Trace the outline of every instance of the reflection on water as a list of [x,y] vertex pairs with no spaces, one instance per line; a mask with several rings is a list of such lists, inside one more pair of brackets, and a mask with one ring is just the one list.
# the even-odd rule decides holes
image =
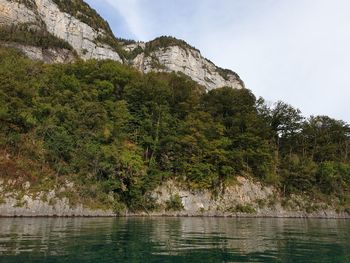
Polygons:
[[235,219],[213,218],[101,218],[94,219],[82,218],[49,218],[27,219],[8,219],[0,219],[0,262],[130,262],[350,262],[350,221],[338,220],[267,219]]

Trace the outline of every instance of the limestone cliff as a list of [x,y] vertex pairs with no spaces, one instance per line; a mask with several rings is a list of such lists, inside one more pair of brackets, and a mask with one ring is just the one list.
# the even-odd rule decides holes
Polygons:
[[117,61],[121,61],[119,54],[110,46],[99,41],[109,34],[103,29],[97,29],[87,23],[83,22],[67,12],[61,11],[60,7],[52,0],[0,0],[0,25],[11,25],[26,24],[35,29],[44,30],[56,37],[65,41],[72,46],[72,47],[81,59],[111,59]]
[[[16,24],[23,23],[28,23],[30,24],[39,26],[40,22],[41,23],[40,19],[35,11],[35,9],[30,5],[26,5],[20,1],[16,1],[0,0],[0,25]],[[29,1],[27,1],[32,4],[34,3]]]
[[74,54],[70,50],[62,48],[57,48],[53,47],[47,48],[42,48],[37,46],[27,45],[22,44],[13,42],[9,43],[4,42],[0,42],[0,45],[6,47],[15,48],[22,52],[24,54],[29,58],[33,60],[37,60],[46,62],[47,63],[68,63],[74,61],[76,58]]
[[121,61],[119,54],[113,50],[110,46],[99,42],[97,38],[105,36],[106,32],[101,29],[95,29],[91,26],[83,22],[69,14],[61,11],[57,5],[50,0],[35,0],[37,7],[37,9],[46,26],[47,30],[54,35],[68,42],[77,52],[80,57],[84,59],[110,59],[118,61]]
[[[130,63],[142,72],[147,73],[152,71],[159,72],[180,72],[190,77],[198,83],[204,86],[209,90],[225,86],[239,89],[244,88],[244,83],[237,74],[232,71],[220,68],[216,66],[210,61],[206,59],[201,55],[200,51],[176,39],[168,37],[162,37],[162,38],[156,39],[148,43],[141,43],[128,45],[126,49],[132,52],[132,51],[137,49],[142,50]],[[153,42],[158,41],[162,39],[165,44],[152,47]]]
[[[46,38],[56,38],[57,46],[42,47],[42,40],[39,44],[33,43],[28,43],[26,39],[13,38],[1,39],[0,45],[19,49],[30,58],[40,60],[49,63],[64,63],[72,61],[74,56],[84,59],[109,59],[129,64],[144,73],[153,72],[180,72],[190,77],[195,81],[204,86],[209,90],[220,87],[227,86],[234,88],[243,88],[244,84],[237,74],[230,70],[219,68],[201,55],[200,51],[190,46],[184,41],[169,37],[161,37],[146,43],[122,41],[115,38],[107,22],[102,18],[82,0],[0,0],[0,27],[11,27],[8,34],[12,35],[15,30],[12,26],[22,26],[21,30],[40,32]],[[58,41],[63,41],[69,45],[71,52]]]

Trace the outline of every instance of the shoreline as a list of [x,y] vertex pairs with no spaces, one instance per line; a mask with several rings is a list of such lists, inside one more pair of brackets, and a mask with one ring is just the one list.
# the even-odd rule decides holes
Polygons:
[[279,198],[280,194],[274,187],[260,185],[262,184],[239,176],[236,184],[226,187],[225,190],[219,197],[213,196],[212,192],[207,190],[197,191],[184,188],[170,180],[154,190],[151,195],[155,202],[157,208],[151,211],[131,211],[127,209],[123,209],[117,213],[112,207],[94,206],[92,207],[84,203],[78,203],[74,204],[66,197],[59,197],[55,189],[48,192],[40,192],[35,195],[30,194],[30,188],[26,187],[25,192],[20,195],[15,192],[3,191],[3,197],[0,203],[0,218],[19,218],[23,217],[32,218],[53,218],[78,217],[82,218],[105,217],[190,217],[223,218],[294,218],[327,219],[350,219],[350,210],[342,207],[337,207],[336,204],[330,204],[318,202],[313,202],[302,196],[292,196],[284,202]]
[[30,218],[34,219],[37,218],[44,218],[48,219],[55,218],[88,218],[86,219],[95,218],[228,218],[235,219],[233,218],[240,219],[308,219],[331,220],[350,220],[350,215],[332,216],[315,216],[311,215],[299,216],[282,216],[252,215],[189,215],[181,214],[183,215],[161,214],[163,215],[156,214],[152,215],[136,214],[130,215],[66,215],[68,216],[62,215],[59,216],[55,215],[10,215],[0,215],[0,219],[11,218],[21,219]]

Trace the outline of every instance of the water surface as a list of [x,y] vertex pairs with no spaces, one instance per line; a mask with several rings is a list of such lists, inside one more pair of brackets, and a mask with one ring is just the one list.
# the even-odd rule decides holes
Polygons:
[[96,263],[113,262],[270,262],[350,262],[350,221],[342,220],[267,219],[184,218],[61,218],[15,219],[5,218],[0,220],[0,263],[23,262],[92,262]]

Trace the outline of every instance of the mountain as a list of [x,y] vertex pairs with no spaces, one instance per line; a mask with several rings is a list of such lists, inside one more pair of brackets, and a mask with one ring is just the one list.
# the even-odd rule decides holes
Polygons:
[[82,0],[0,0],[0,21],[1,31],[0,38],[2,46],[15,47],[23,52],[30,58],[44,61],[48,63],[70,62],[77,58],[85,60],[92,59],[109,59],[130,65],[145,73],[152,71],[161,72],[182,72],[209,90],[220,87],[227,86],[240,89],[244,87],[244,83],[235,72],[215,66],[212,62],[204,58],[199,51],[185,42],[171,37],[161,37],[146,43],[123,40],[114,36],[107,22],[94,10]]
[[250,92],[236,73],[216,66],[201,55],[200,51],[179,39],[163,36],[146,43],[115,38],[107,22],[81,0],[0,0],[0,216],[110,216],[118,214],[133,215],[234,216],[350,218],[350,124],[324,116],[303,117],[299,110],[283,102],[270,105]]
[[181,72],[189,76],[198,83],[204,86],[209,90],[220,87],[226,86],[239,89],[244,87],[244,83],[235,72],[215,66],[212,62],[202,56],[200,51],[181,40],[170,37],[163,36],[146,43],[135,43],[124,46],[124,50],[131,52],[135,56],[129,63],[141,71],[147,73],[152,71],[161,72]]

